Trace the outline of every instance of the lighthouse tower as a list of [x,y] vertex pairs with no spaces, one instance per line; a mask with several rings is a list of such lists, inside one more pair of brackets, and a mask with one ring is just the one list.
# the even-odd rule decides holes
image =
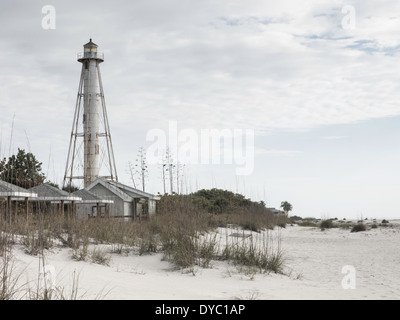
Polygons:
[[[90,40],[88,43],[84,45],[84,51],[78,54],[78,60],[82,65],[81,74],[72,129],[63,185],[65,187],[73,185],[72,180],[77,179],[83,180],[84,187],[88,186],[98,178],[102,177],[117,181],[117,176],[109,126],[99,64],[104,62],[104,54],[97,51],[98,46]],[[108,169],[106,174],[101,175],[100,170],[102,166],[104,159],[106,159],[104,166]],[[105,143],[106,151],[101,148]],[[83,146],[81,141],[77,138],[83,138]]]

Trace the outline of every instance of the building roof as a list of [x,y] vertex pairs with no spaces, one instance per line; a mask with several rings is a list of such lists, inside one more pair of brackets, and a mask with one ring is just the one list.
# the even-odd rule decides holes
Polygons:
[[15,197],[27,197],[32,198],[37,197],[37,194],[29,190],[20,187],[10,183],[0,180],[0,197],[10,197],[8,196]]
[[82,189],[72,193],[73,195],[81,198],[81,201],[78,202],[82,203],[114,203],[114,201],[101,198],[88,190],[84,189]]
[[105,179],[101,178],[99,178],[96,180],[91,184],[84,189],[90,191],[97,185],[101,185],[105,188],[107,189],[118,197],[125,201],[133,201],[133,198],[116,187],[108,183]]
[[95,180],[92,184],[85,188],[85,189],[90,191],[92,189],[97,185],[100,184],[109,190],[117,196],[125,201],[133,201],[134,198],[142,198],[154,200],[159,200],[159,197],[156,196],[131,187],[118,182],[102,179],[104,178],[100,178]]
[[81,200],[81,198],[73,195],[63,190],[61,190],[55,187],[48,184],[41,184],[43,185],[36,186],[29,189],[31,191],[37,193],[38,197],[34,200],[39,201],[77,201]]
[[113,185],[122,190],[126,192],[134,194],[134,198],[136,194],[139,197],[147,198],[150,199],[157,200],[161,199],[158,196],[139,190],[123,184],[118,182],[112,181],[106,181],[110,184]]

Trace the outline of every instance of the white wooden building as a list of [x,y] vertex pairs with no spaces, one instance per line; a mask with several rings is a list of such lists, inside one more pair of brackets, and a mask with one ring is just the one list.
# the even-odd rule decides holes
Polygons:
[[[108,207],[108,213],[110,217],[119,218],[123,220],[135,220],[144,216],[147,217],[156,214],[156,202],[161,198],[157,196],[131,187],[115,181],[107,180],[103,178],[99,178],[84,189],[102,199],[113,201]],[[81,215],[78,211],[78,216],[82,216]]]

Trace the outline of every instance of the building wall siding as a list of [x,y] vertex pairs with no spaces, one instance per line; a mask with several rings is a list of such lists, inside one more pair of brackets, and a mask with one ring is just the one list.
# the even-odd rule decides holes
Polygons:
[[100,184],[96,184],[90,191],[96,195],[102,198],[109,200],[113,200],[115,202],[109,205],[109,213],[111,217],[114,216],[123,216],[125,212],[125,204],[124,206],[125,201],[117,196],[109,190]]
[[[78,203],[76,204],[76,208],[77,218],[80,219],[85,219],[97,217],[97,204],[95,203]],[[100,214],[103,218],[105,214],[105,204],[101,203],[102,204],[99,204]],[[109,203],[108,206],[110,205]]]
[[80,219],[86,219],[90,216],[88,215],[92,215],[92,207],[97,205],[95,204],[89,204],[77,203],[76,206],[77,218]]
[[125,210],[124,211],[124,216],[130,216],[128,217],[133,218],[133,206],[132,202],[125,202],[124,205]]
[[149,216],[156,214],[156,200],[150,199],[148,201],[148,207],[149,205],[148,210]]

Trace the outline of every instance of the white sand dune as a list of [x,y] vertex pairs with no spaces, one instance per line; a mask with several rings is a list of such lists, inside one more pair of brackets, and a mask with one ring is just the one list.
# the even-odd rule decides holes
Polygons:
[[[109,299],[162,300],[166,299],[199,300],[228,299],[257,299],[261,300],[272,299],[400,299],[400,221],[393,221],[394,228],[380,228],[358,233],[336,228],[323,231],[316,228],[293,226],[289,226],[285,229],[280,229],[281,243],[286,259],[285,274],[245,274],[229,263],[214,261],[211,268],[196,268],[194,274],[185,270],[175,270],[170,263],[162,260],[162,254],[140,256],[132,254],[126,255],[112,254],[109,267],[88,262],[79,262],[71,259],[71,249],[54,249],[46,254],[46,264],[54,267],[56,285],[64,287],[67,293],[72,281],[73,273],[79,274],[79,295],[84,299],[104,298]],[[16,245],[14,251],[17,269],[23,272],[20,281],[30,280],[33,284],[37,280],[39,267],[39,258],[24,253],[22,247]],[[342,272],[343,266],[353,266],[355,271],[355,289],[345,289],[342,285],[343,278],[348,275]]]

